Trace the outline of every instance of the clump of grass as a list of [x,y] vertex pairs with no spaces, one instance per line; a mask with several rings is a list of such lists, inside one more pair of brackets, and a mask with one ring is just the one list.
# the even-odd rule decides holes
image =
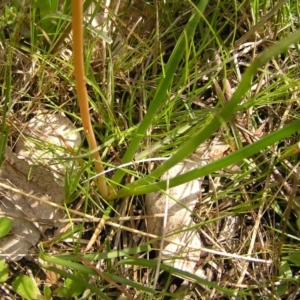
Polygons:
[[[135,28],[120,10],[104,8],[103,2],[97,9],[106,9],[108,20],[116,30],[103,44],[90,19],[85,25],[84,47],[86,83],[90,108],[91,129],[99,146],[88,147],[88,139],[76,153],[83,159],[85,174],[81,180],[68,174],[68,186],[72,186],[72,178],[78,188],[70,212],[71,229],[59,239],[40,244],[37,254],[44,262],[40,267],[47,276],[58,274],[54,291],[40,290],[43,295],[58,295],[63,298],[80,297],[96,295],[103,300],[117,298],[122,294],[128,298],[159,299],[178,298],[187,293],[196,299],[241,297],[266,298],[296,297],[299,286],[299,208],[297,202],[299,137],[298,98],[298,84],[299,32],[295,32],[298,7],[281,0],[274,8],[267,2],[234,3],[227,1],[212,3],[155,2],[145,6],[155,16],[151,33],[143,34],[142,23]],[[87,128],[80,116],[76,97],[71,43],[72,37],[66,39],[70,17],[70,3],[66,1],[63,15],[56,14],[56,8],[47,7],[44,15],[37,15],[38,2],[29,9],[13,3],[5,7],[3,18],[14,23],[14,30],[8,27],[9,37],[2,32],[1,41],[5,49],[0,79],[2,88],[1,154],[7,145],[12,146],[23,123],[38,110],[62,111],[79,127]],[[207,250],[196,265],[208,274],[207,280],[162,264],[158,286],[153,287],[156,262],[150,243],[155,237],[147,233],[144,218],[143,195],[181,184],[202,177],[204,189],[194,212],[195,226],[186,230],[198,230]],[[166,182],[158,180],[167,170],[191,155],[207,140],[212,140],[218,135],[229,144],[230,148],[221,158]],[[100,155],[105,169],[110,168],[104,184],[116,192],[109,195],[93,186],[93,179],[103,177],[102,170],[94,168],[90,156]],[[89,254],[80,253],[93,231],[86,224],[96,224],[104,217],[104,227]],[[177,284],[177,291],[172,294],[169,288],[175,277],[183,278],[191,283],[191,291]],[[153,169],[146,159],[164,158],[171,157]],[[123,46],[118,53],[114,52],[115,42],[121,30]],[[231,220],[238,227],[226,236],[223,231]],[[24,23],[28,25],[30,34],[26,36],[20,29]],[[76,210],[86,217],[79,219],[75,217]],[[130,5],[123,5],[124,11],[130,10]],[[244,255],[253,261],[241,259]],[[11,19],[13,12],[18,18]]]

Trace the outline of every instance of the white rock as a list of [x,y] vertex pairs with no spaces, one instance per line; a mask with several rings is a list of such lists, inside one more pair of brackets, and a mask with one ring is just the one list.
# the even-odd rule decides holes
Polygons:
[[[40,114],[29,121],[23,134],[19,139],[16,145],[16,154],[7,148],[5,154],[5,158],[0,169],[0,183],[7,185],[22,192],[50,202],[62,205],[64,197],[64,179],[66,170],[74,162],[64,159],[72,156],[63,149],[67,147],[73,148],[80,145],[81,141],[80,135],[70,120],[64,116],[59,114]],[[35,246],[46,229],[55,227],[54,236],[59,235],[64,224],[54,221],[65,218],[65,212],[52,206],[41,202],[30,197],[0,186],[0,214],[9,216],[13,221],[13,228],[12,233],[4,237],[0,238],[0,255],[8,260],[17,260],[23,257],[31,246]],[[37,222],[29,221],[37,219],[41,222]]]
[[72,156],[65,150],[66,148],[75,149],[81,144],[81,137],[75,126],[72,123],[67,117],[61,114],[47,114],[39,114],[31,119],[27,124],[25,129],[19,138],[16,144],[15,152],[20,159],[26,159],[30,164],[39,165],[43,165],[49,167],[56,179],[61,179],[57,181],[63,181],[66,169],[71,167],[73,162],[65,160],[63,159]]
[[[165,230],[167,239],[173,243],[165,241],[162,256],[164,262],[174,267],[191,273],[195,273],[194,269],[197,262],[200,258],[200,252],[201,242],[196,229],[188,228],[193,226],[191,215],[198,200],[200,189],[200,183],[197,179],[185,184],[175,187],[169,189],[169,201],[167,223]],[[160,213],[164,213],[165,209],[167,196],[163,193],[152,193],[145,196],[145,203],[148,216],[149,215]],[[170,169],[168,173],[162,176],[162,180],[166,180],[187,172],[198,166],[193,162],[185,162]],[[148,232],[160,236],[162,235],[163,225],[163,218],[154,217],[148,220]],[[159,242],[153,244],[154,247],[159,248],[161,243]],[[201,277],[205,277],[203,273],[198,271],[198,275],[201,274]],[[179,243],[185,246],[175,245]],[[182,231],[184,229],[187,231]]]
[[[14,260],[21,259],[28,249],[36,244],[40,236],[47,228],[57,227],[57,235],[63,226],[62,223],[55,224],[55,220],[65,218],[64,212],[52,206],[48,205],[5,188],[1,187],[0,204],[0,213],[12,215],[13,225],[13,233],[0,239],[0,252],[5,255],[8,260]],[[39,166],[30,166],[25,160],[21,160],[7,147],[5,155],[5,159],[2,164],[0,170],[0,182],[27,194],[33,195],[39,198],[53,202],[62,205],[64,194],[64,188],[55,181],[51,172],[44,168]],[[35,218],[42,220],[48,220],[50,225],[41,223],[35,224],[25,219],[33,219]]]

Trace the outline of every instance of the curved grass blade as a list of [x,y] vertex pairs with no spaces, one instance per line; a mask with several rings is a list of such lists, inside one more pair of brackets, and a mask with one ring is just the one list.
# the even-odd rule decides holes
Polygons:
[[[184,159],[192,154],[198,147],[200,145],[207,140],[225,123],[232,119],[234,113],[239,110],[239,105],[250,86],[252,78],[257,72],[259,68],[265,64],[273,57],[279,54],[285,50],[291,45],[297,43],[300,39],[300,30],[299,30],[279,43],[274,45],[257,57],[245,72],[237,89],[230,100],[218,114],[211,114],[208,125],[203,127],[195,137],[189,140],[168,160],[143,179],[138,180],[131,184],[120,190],[114,198],[123,197],[124,194],[129,195],[134,195],[133,189],[139,189],[140,186],[147,185],[157,179],[170,169],[170,168],[179,163]],[[271,145],[269,142],[265,144]],[[288,135],[284,135],[285,138]]]
[[[151,125],[156,112],[164,102],[168,90],[173,80],[173,78],[179,63],[186,48],[186,44],[192,39],[197,26],[200,20],[199,14],[198,12],[194,12],[179,39],[166,66],[165,71],[165,76],[159,82],[158,87],[156,91],[146,114],[143,120],[138,127],[135,136],[131,142],[122,160],[123,164],[131,161],[136,153],[136,151],[140,145],[141,140],[143,139],[147,130]],[[113,182],[120,183],[122,178],[124,174],[124,170],[118,169],[112,179]],[[202,0],[197,7],[199,11],[203,12],[207,4],[208,0]]]
[[[234,164],[240,162],[244,159],[249,157],[257,153],[261,150],[291,135],[299,130],[300,126],[300,119],[288,125],[281,129],[262,138],[258,141],[239,150],[225,157],[200,168],[186,173],[169,180],[169,187],[173,187],[207,175]],[[136,186],[130,185],[120,190],[116,196],[116,198],[120,198],[127,197],[133,195],[137,195],[144,194],[161,190],[166,188],[166,181],[162,181],[154,184],[145,183],[146,178],[138,181],[138,182],[143,181],[143,184]]]
[[[177,269],[167,265],[163,264],[161,264],[161,270],[168,272],[173,275],[176,276],[180,276],[178,277],[184,278],[189,281],[196,282],[210,288],[213,288],[226,294],[227,295],[233,295],[234,291],[220,286],[215,283],[199,277],[191,273]],[[128,265],[140,266],[146,268],[151,268],[155,269],[156,267],[157,261],[153,260],[139,259],[134,258],[130,258],[125,260],[124,260],[117,263],[116,266],[125,264]]]
[[87,282],[85,282],[80,278],[76,277],[76,276],[65,271],[54,267],[46,267],[44,268],[55,273],[59,274],[64,278],[68,278],[81,285],[85,286],[85,287],[93,292],[101,298],[99,299],[110,300],[112,299],[109,297],[103,292],[93,285]]

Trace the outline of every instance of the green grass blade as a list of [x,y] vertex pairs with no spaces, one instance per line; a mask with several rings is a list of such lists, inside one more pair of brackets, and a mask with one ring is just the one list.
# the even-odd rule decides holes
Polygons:
[[[85,265],[59,258],[55,257],[53,257],[45,253],[44,253],[40,255],[40,258],[44,261],[48,263],[51,263],[69,268],[75,270],[79,271],[83,273],[92,275],[96,275],[96,272],[92,269],[86,266]],[[43,265],[43,267],[46,267],[46,265]]]
[[146,293],[152,293],[154,292],[152,288],[146,286],[133,281],[128,279],[124,277],[119,277],[121,276],[114,275],[114,273],[110,273],[104,272],[105,276],[106,276],[115,282],[123,285],[132,287],[138,290],[138,291],[142,291]]
[[[131,142],[122,160],[123,163],[126,163],[132,160],[136,152],[140,145],[141,140],[143,139],[147,130],[152,124],[155,114],[159,108],[164,102],[167,96],[167,92],[171,84],[178,65],[186,48],[186,46],[190,39],[192,39],[197,25],[200,20],[198,12],[195,12],[190,19],[179,39],[166,66],[165,71],[165,77],[161,78],[159,82],[158,87],[152,101],[144,118],[137,129],[136,135]],[[124,175],[124,170],[120,169],[119,168],[113,177],[112,181],[119,183]],[[199,2],[198,9],[199,11],[203,12],[206,6],[208,1],[204,0]]]
[[[82,255],[83,258],[91,261],[92,260],[98,260],[109,259],[118,258],[123,256],[127,256],[143,252],[147,252],[151,251],[151,247],[148,245],[140,245],[142,246],[131,248],[118,250],[114,250],[107,252],[102,253],[88,254]],[[69,254],[67,255],[59,255],[55,256],[55,258],[62,259],[69,261],[80,261],[80,260],[76,254],[72,255],[73,254]]]
[[53,33],[55,32],[56,24],[54,23],[52,18],[49,18],[49,15],[56,14],[58,9],[58,0],[37,0],[36,5],[36,6],[39,10],[40,16],[40,26],[49,37],[52,38]]
[[[288,125],[281,129],[266,136],[262,138],[258,141],[241,149],[236,152],[229,155],[219,160],[213,162],[199,169],[191,171],[176,177],[177,178],[170,179],[169,186],[173,187],[198,178],[212,173],[236,163],[240,162],[244,159],[249,157],[257,153],[261,150],[291,135],[299,130],[300,126],[300,119]],[[116,196],[116,198],[121,198],[133,195],[145,194],[150,192],[154,192],[166,188],[166,180],[158,183],[152,184],[147,183],[138,185],[132,184],[120,190]],[[138,181],[140,184],[141,180],[144,183],[147,177],[146,178]]]
[[[214,283],[207,280],[199,277],[191,273],[180,270],[164,264],[161,264],[161,270],[168,272],[173,275],[176,276],[180,277],[192,282],[196,282],[203,285],[223,292],[227,294],[228,295],[233,295],[234,291],[229,289],[223,288]],[[140,259],[132,258],[133,259],[128,259],[121,261],[115,265],[122,265],[124,264],[129,265],[140,266],[146,268],[151,268],[155,269],[157,265],[157,261],[153,260]]]
[[[138,188],[142,185],[147,185],[158,178],[175,165],[181,162],[185,158],[191,155],[197,148],[200,145],[211,137],[222,125],[229,121],[238,110],[238,106],[244,96],[248,90],[250,86],[252,78],[256,73],[258,69],[268,62],[271,58],[279,54],[285,50],[291,45],[298,42],[300,39],[300,30],[299,30],[279,43],[274,45],[257,57],[246,71],[242,78],[241,82],[230,100],[218,114],[211,114],[208,125],[203,127],[203,129],[191,139],[186,142],[172,157],[160,166],[149,175],[142,179],[138,180],[122,189],[117,195],[116,198],[123,197],[124,194],[129,195],[133,195],[132,189]],[[284,135],[285,138],[288,135]]]
[[10,109],[12,101],[12,70],[13,62],[12,64],[13,56],[11,50],[9,50],[8,55],[8,61],[3,71],[4,71],[4,78],[5,82],[2,87],[2,90],[1,94],[4,95],[4,100],[1,106],[1,117],[0,146],[0,167],[2,163],[3,162],[5,150],[7,145],[8,136],[10,129],[7,120],[10,113]]
[[86,289],[89,289],[100,297],[100,299],[109,300],[111,300],[111,298],[109,297],[103,292],[93,285],[89,283],[88,282],[88,278],[86,282],[81,279],[83,278],[78,278],[78,277],[70,273],[60,269],[53,267],[46,267],[44,268],[55,273],[59,274],[64,278],[68,278],[72,280],[76,283],[77,281],[77,283],[86,287]]

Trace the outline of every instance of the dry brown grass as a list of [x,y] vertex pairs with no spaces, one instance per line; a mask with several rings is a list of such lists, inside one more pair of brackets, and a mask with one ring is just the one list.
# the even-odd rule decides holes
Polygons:
[[[299,295],[299,264],[292,263],[286,258],[294,252],[299,253],[299,231],[296,224],[299,217],[298,190],[298,152],[284,160],[277,160],[289,146],[298,143],[299,138],[297,134],[257,154],[231,169],[224,170],[203,178],[199,204],[195,209],[193,217],[204,248],[216,250],[218,254],[203,250],[194,268],[204,269],[209,281],[230,289],[241,299],[297,299]],[[161,61],[168,60],[178,37],[189,16],[192,5],[184,5],[178,1],[173,5],[154,2],[152,6],[137,1],[128,6],[124,1],[116,13],[116,2],[106,11],[112,26],[125,46],[116,55],[109,46],[90,31],[86,37],[86,58],[91,60],[86,70],[89,80],[87,85],[91,103],[90,113],[98,141],[102,146],[105,161],[113,165],[119,165],[128,143],[127,139],[130,135],[127,130],[140,123],[146,113],[149,99],[147,95],[157,88],[157,77],[163,76]],[[173,110],[179,116],[185,112],[183,102],[191,99],[192,114],[203,121],[209,111],[228,102],[236,88],[245,69],[257,55],[289,33],[296,24],[282,20],[288,16],[273,9],[271,15],[255,28],[250,6],[244,3],[235,14],[236,7],[225,1],[218,6],[219,13],[214,17],[215,5],[209,4],[205,16],[215,26],[225,50],[220,52],[214,36],[198,58],[197,68],[191,70],[184,85],[173,83],[177,88],[170,91],[170,99],[176,99],[178,108]],[[0,64],[2,68],[1,85],[5,91],[7,63],[11,64],[11,93],[6,122],[9,127],[8,144],[12,149],[27,121],[38,111],[63,111],[77,126],[81,126],[76,98],[70,36],[56,53],[46,53],[30,49],[30,39],[13,30],[9,29],[11,35],[1,51]],[[298,49],[291,47],[285,53],[272,59],[253,79],[253,84],[242,104],[243,109],[218,134],[226,140],[231,148],[220,156],[227,155],[285,126],[299,115],[298,70]],[[153,237],[147,230],[147,213],[144,209],[143,196],[124,199],[113,207],[118,213],[109,220],[91,251],[102,253],[110,249],[127,249],[140,246]],[[26,258],[10,264],[11,278],[2,288],[2,293],[17,299],[11,287],[12,278],[20,274],[29,274],[32,270],[35,281],[53,287],[61,286],[64,280],[53,273],[37,267],[37,248],[30,261]],[[175,276],[161,272],[156,290],[177,291],[183,290],[192,299],[235,299],[225,293],[197,282],[187,285]],[[114,269],[109,265],[118,263],[119,259],[101,260],[95,267],[123,276],[149,287],[155,270],[138,266],[122,265]],[[46,252],[55,254],[71,252],[75,244],[83,247],[90,238],[98,218],[84,226],[80,242],[76,243],[70,239],[56,243],[45,243]],[[162,118],[155,124],[141,148],[141,152],[151,146],[177,128],[175,124],[185,122],[179,117],[164,125]],[[100,218],[106,204],[98,205],[99,197],[94,187],[89,187],[89,214]],[[137,174],[149,173],[150,166],[146,163],[132,166],[132,173],[125,176],[126,183],[132,182]],[[195,49],[206,34],[213,35],[204,23],[195,33]],[[83,213],[83,200],[87,196],[79,192],[72,208]],[[113,299],[119,299],[120,291],[112,284],[105,292]],[[169,148],[167,143],[164,155],[186,141],[180,136]],[[147,297],[132,288],[128,288],[132,298]],[[95,286],[104,286],[108,280],[93,278]],[[155,252],[133,255],[154,259]],[[178,73],[185,72],[184,65],[190,63],[184,60]],[[102,145],[103,140],[107,140],[111,137],[115,141]],[[240,259],[247,255],[255,259],[251,261]],[[79,225],[81,221],[72,215]],[[193,54],[197,56],[197,48]]]

